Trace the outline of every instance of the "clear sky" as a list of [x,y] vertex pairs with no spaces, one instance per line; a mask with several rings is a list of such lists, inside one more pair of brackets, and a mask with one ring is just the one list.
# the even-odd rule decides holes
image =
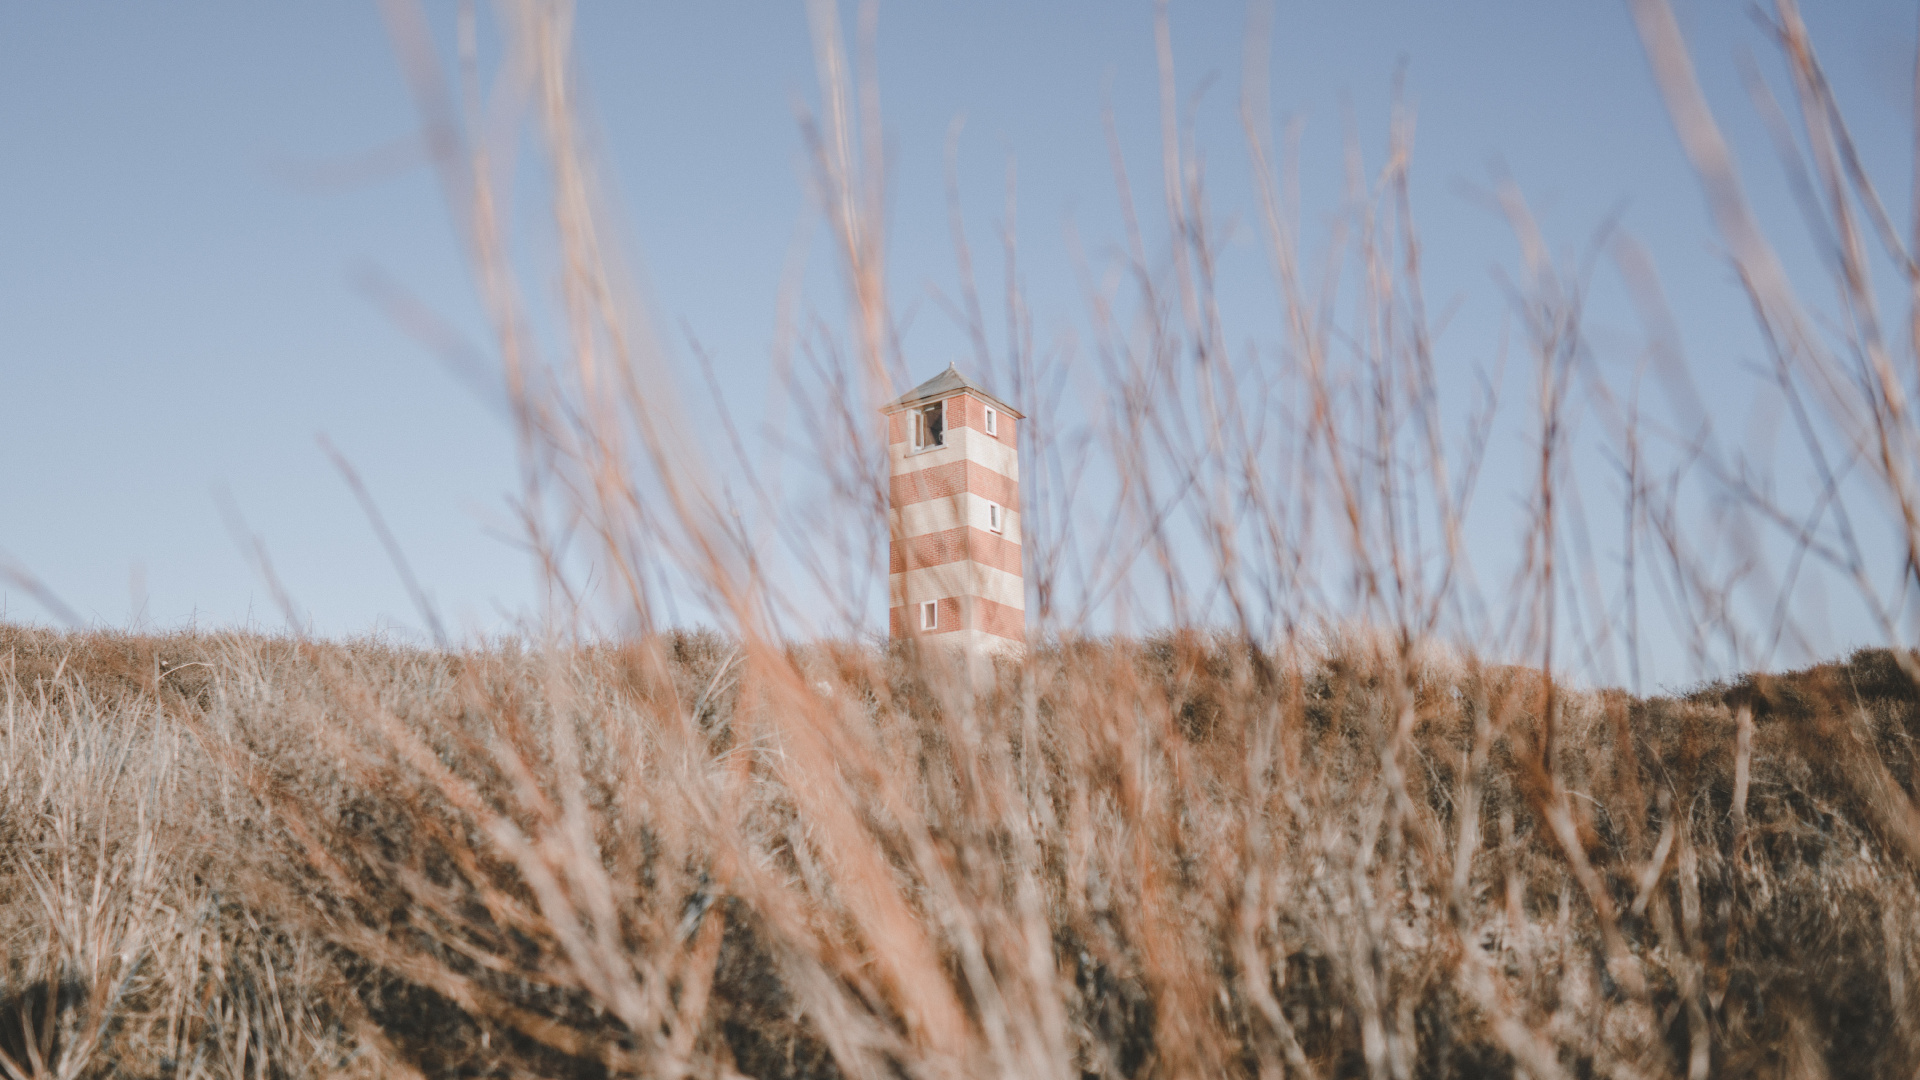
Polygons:
[[[405,287],[480,339],[485,329],[437,185],[411,147],[418,121],[376,3],[123,5],[81,1],[0,6],[0,550],[97,624],[278,625],[278,615],[222,516],[225,491],[323,634],[420,625],[374,536],[315,441],[324,434],[355,463],[452,624],[468,631],[502,627],[530,604],[532,569],[510,543],[511,434],[499,416],[376,307],[358,284],[370,270]],[[1510,234],[1474,192],[1507,173],[1532,200],[1557,251],[1578,252],[1611,213],[1653,250],[1704,382],[1727,381],[1756,348],[1623,4],[1598,0],[1352,1],[1274,6],[1272,112],[1303,119],[1308,220],[1337,202],[1344,114],[1377,152],[1398,67],[1420,122],[1414,173],[1432,297],[1462,302],[1456,336],[1489,339],[1504,304],[1493,275],[1518,262]],[[1102,112],[1111,102],[1122,146],[1141,177],[1152,177],[1159,128],[1151,4],[1110,2],[976,3],[884,5],[878,47],[891,163],[891,271],[916,379],[965,356],[963,340],[927,296],[954,283],[943,179],[947,133],[962,118],[960,179],[978,245],[991,244],[1010,160],[1018,169],[1021,239],[1040,337],[1071,332],[1085,313],[1066,233],[1097,249],[1120,236]],[[825,237],[808,203],[796,109],[818,98],[804,10],[797,3],[583,3],[577,17],[581,83],[630,244],[665,323],[689,328],[710,351],[742,417],[759,416],[783,273],[799,243],[820,267]],[[1874,169],[1905,192],[1916,10],[1890,0],[1808,4],[1807,16]],[[1221,216],[1251,218],[1237,107],[1247,13],[1235,3],[1174,3],[1171,15],[1180,85],[1191,94]],[[1676,3],[1710,97],[1744,157],[1762,215],[1794,216],[1740,82],[1740,56],[1779,69],[1746,4],[1681,0]],[[45,620],[27,595],[0,583],[0,618]],[[1267,289],[1252,229],[1230,254],[1253,267],[1248,294]],[[832,310],[832,275],[819,271],[810,294]],[[452,4],[428,5],[448,41]]]

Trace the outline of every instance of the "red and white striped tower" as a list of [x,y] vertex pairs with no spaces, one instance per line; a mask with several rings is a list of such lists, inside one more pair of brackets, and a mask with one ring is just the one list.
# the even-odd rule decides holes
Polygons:
[[889,419],[890,497],[890,636],[956,646],[973,657],[1025,648],[1025,625],[1018,482],[1017,425],[1024,416],[969,381],[952,366],[883,408]]

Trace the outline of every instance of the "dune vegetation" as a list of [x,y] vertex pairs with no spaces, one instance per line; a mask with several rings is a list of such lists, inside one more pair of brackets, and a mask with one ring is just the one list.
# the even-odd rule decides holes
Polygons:
[[1276,661],[1233,640],[1181,636],[1040,648],[985,687],[938,679],[910,655],[819,645],[773,659],[786,680],[760,679],[740,643],[707,633],[550,655],[505,647],[448,654],[369,641],[324,644],[246,635],[138,635],[0,632],[4,684],[0,933],[10,970],[0,1048],[22,1075],[388,1076],[839,1075],[1685,1075],[1904,1075],[1920,1057],[1913,980],[1920,967],[1920,815],[1913,807],[1920,701],[1891,653],[1644,701],[1616,692],[1558,692],[1555,763],[1542,765],[1546,681],[1528,668],[1405,659],[1379,642],[1339,641]]
[[[1485,1077],[1913,1076],[1920,1067],[1920,660],[1900,639],[1920,577],[1918,264],[1863,166],[1792,0],[1768,12],[1793,98],[1766,101],[1838,299],[1811,304],[1754,217],[1664,0],[1628,4],[1760,334],[1797,469],[1779,485],[1714,437],[1641,249],[1618,237],[1603,252],[1637,289],[1649,339],[1627,382],[1605,376],[1581,327],[1587,270],[1554,259],[1518,191],[1496,192],[1521,250],[1511,350],[1531,389],[1516,407],[1484,373],[1439,370],[1413,212],[1411,115],[1395,114],[1383,163],[1352,153],[1351,183],[1329,252],[1303,253],[1293,166],[1275,141],[1256,62],[1241,106],[1280,343],[1242,349],[1215,301],[1218,230],[1179,109],[1161,10],[1167,132],[1154,213],[1130,218],[1115,271],[1093,296],[1087,361],[1032,347],[1032,318],[1010,269],[1005,334],[989,333],[956,200],[957,314],[978,345],[977,369],[1030,409],[1021,447],[1030,648],[983,671],[911,642],[796,633],[803,613],[844,603],[852,626],[887,545],[887,464],[876,407],[905,383],[885,264],[885,152],[870,54],[846,55],[835,3],[812,5],[822,106],[803,123],[817,199],[845,286],[846,316],[793,333],[782,384],[818,416],[817,472],[838,522],[771,554],[750,523],[791,520],[741,452],[736,475],[688,430],[676,364],[628,293],[574,99],[565,4],[504,4],[505,59],[485,86],[472,53],[446,77],[424,13],[387,6],[486,311],[523,465],[516,509],[547,606],[515,637],[451,641],[396,550],[434,644],[308,637],[288,596],[286,633],[0,628],[0,1073],[9,1077]],[[1797,583],[1814,574],[1885,645],[1781,674],[1770,660],[1802,638]],[[547,309],[500,190],[528,142],[550,201],[558,303]],[[1482,464],[1517,447],[1535,481],[1507,518],[1475,508]],[[1608,688],[1656,647],[1697,665],[1691,690],[1655,696]],[[1494,519],[1519,539],[1512,581],[1482,583],[1473,558]],[[1603,444],[1611,486],[1596,487],[1570,432],[1579,417]],[[1588,539],[1604,520],[1625,546],[1607,566]],[[669,591],[718,629],[676,629]],[[1130,212],[1143,185],[1115,166]],[[264,544],[255,569],[280,593]]]

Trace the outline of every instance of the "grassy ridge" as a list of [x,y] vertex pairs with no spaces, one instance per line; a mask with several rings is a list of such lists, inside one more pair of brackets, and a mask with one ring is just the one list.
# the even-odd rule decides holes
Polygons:
[[[1537,765],[1544,683],[1529,671],[1440,656],[1417,662],[1352,639],[1289,658],[1200,637],[1059,644],[975,688],[922,657],[829,646],[790,655],[805,685],[774,687],[735,642],[700,634],[552,655],[505,647],[445,655],[370,641],[324,645],[245,635],[128,636],[2,629],[1,1048],[22,1073],[140,1076],[858,1074],[1259,1075],[1688,1075],[1698,1057],[1734,1075],[1906,1075],[1920,1062],[1911,988],[1920,969],[1914,806],[1916,694],[1888,653],[1646,701],[1615,692],[1557,693],[1560,757],[1552,780]],[[834,757],[825,773],[795,771],[807,738],[780,711],[808,714]],[[864,873],[886,874],[906,903],[889,912],[861,893]],[[868,862],[845,827],[875,838]]]

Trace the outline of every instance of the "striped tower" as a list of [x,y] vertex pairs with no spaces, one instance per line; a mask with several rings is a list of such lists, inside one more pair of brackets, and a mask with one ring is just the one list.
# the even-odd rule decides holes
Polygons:
[[1018,483],[1017,424],[1024,416],[975,385],[951,367],[883,408],[889,419],[890,495],[890,636],[955,646],[974,658],[1025,648],[1025,626]]

